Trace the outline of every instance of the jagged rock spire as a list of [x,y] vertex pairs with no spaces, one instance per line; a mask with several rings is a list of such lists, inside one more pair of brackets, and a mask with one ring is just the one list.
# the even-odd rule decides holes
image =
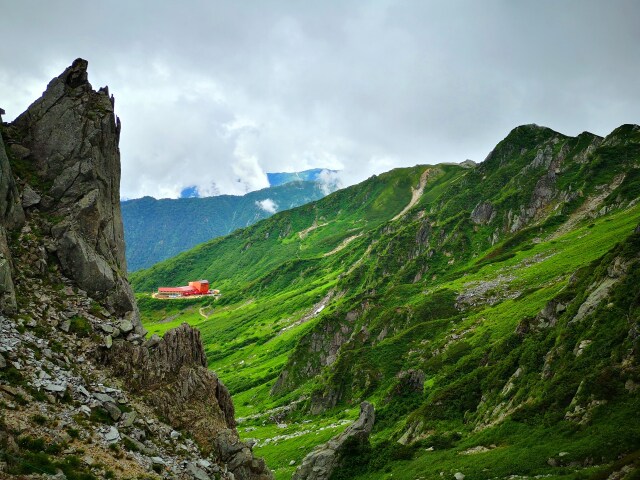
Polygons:
[[106,88],[96,92],[88,81],[87,60],[79,58],[60,75],[51,81],[42,96],[14,121],[10,130],[11,142],[19,148],[23,161],[31,166],[33,175],[20,180],[41,197],[37,204],[30,204],[28,208],[37,208],[56,219],[50,233],[54,240],[50,249],[58,258],[65,274],[77,282],[80,287],[105,303],[117,315],[129,317],[139,334],[143,332],[133,294],[126,278],[125,246],[119,198],[120,173],[119,124],[113,109],[113,101]]

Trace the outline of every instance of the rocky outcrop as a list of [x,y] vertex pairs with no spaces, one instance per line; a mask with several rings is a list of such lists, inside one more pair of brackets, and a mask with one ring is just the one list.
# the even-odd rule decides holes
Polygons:
[[235,429],[234,408],[228,390],[215,374],[207,369],[207,361],[199,331],[194,329],[186,323],[175,329],[171,330],[160,340],[149,341],[141,346],[125,341],[115,341],[111,349],[105,350],[104,361],[111,366],[115,374],[122,377],[131,391],[144,396],[150,404],[175,428],[189,431],[197,442],[207,451],[213,451],[222,462],[226,463],[237,479],[268,479],[273,477],[262,460],[255,458],[247,445],[240,441]]
[[[143,392],[153,406],[180,428],[188,427],[194,432],[194,436],[205,442],[210,441],[210,432],[223,428],[231,428],[235,426],[233,406],[227,389],[213,372],[208,371],[206,359],[199,332],[186,324],[171,330],[153,346],[143,345],[135,345],[126,341],[114,341],[112,348],[106,351],[105,361],[111,366],[117,375],[123,377],[131,391]],[[191,424],[193,418],[201,417],[199,422]]]
[[[16,308],[15,294],[12,273],[13,266],[7,240],[7,232],[21,226],[24,222],[24,213],[21,206],[19,197],[2,137],[0,135],[0,311],[15,312]],[[5,113],[1,108],[0,112]]]
[[422,394],[424,387],[424,383],[427,375],[420,369],[410,369],[408,370],[399,372],[396,376],[397,382],[387,396],[387,401],[404,396],[416,393]]
[[481,202],[474,208],[471,214],[471,220],[474,224],[478,224],[482,225],[490,223],[495,217],[496,213],[494,208],[491,203],[487,202]]
[[[11,421],[28,424],[34,434],[49,441],[47,429],[32,421],[21,405],[65,419],[59,426],[72,424],[81,437],[76,441],[90,443],[108,457],[119,454],[121,448],[137,453],[115,462],[123,476],[140,477],[149,471],[162,472],[162,478],[199,479],[267,480],[274,478],[261,459],[255,459],[250,447],[239,440],[235,425],[233,404],[228,390],[209,369],[199,332],[185,324],[167,333],[163,339],[153,336],[146,342],[132,290],[126,279],[125,249],[119,202],[120,162],[118,147],[120,124],[113,112],[113,99],[106,88],[94,92],[87,78],[87,62],[79,58],[48,86],[43,96],[11,124],[3,124],[0,156],[0,369],[13,368],[28,387],[6,385],[7,378],[0,379],[0,402],[12,411]],[[98,478],[105,478],[106,474],[93,459],[82,464]],[[0,462],[0,476],[16,467]],[[25,399],[18,406],[14,397]],[[74,421],[82,417],[82,428]],[[45,402],[56,407],[41,408]]]
[[119,149],[120,121],[114,114],[114,100],[106,87],[95,92],[88,80],[86,60],[78,59],[59,76],[51,81],[40,99],[35,102],[6,129],[12,153],[28,170],[28,175],[18,172],[22,186],[22,203],[27,210],[36,208],[54,220],[50,234],[54,238],[49,250],[56,254],[64,273],[92,296],[103,301],[111,311],[122,317],[128,313],[138,334],[143,332],[133,294],[127,280],[123,229],[119,199],[120,171],[120,156]]
[[373,405],[368,402],[362,402],[359,418],[342,433],[334,437],[326,443],[315,448],[304,458],[302,463],[293,475],[291,480],[324,480],[329,479],[334,471],[339,468],[344,459],[344,455],[347,448],[352,449],[365,446],[369,442],[369,437],[375,421],[375,414]]
[[[353,331],[353,325],[357,315],[349,312],[346,316],[346,322],[342,323],[334,322],[325,322],[320,330],[312,333],[301,342],[300,352],[304,357],[304,364],[300,367],[291,364],[291,371],[284,368],[271,390],[271,394],[278,395],[294,385],[296,377],[301,376],[307,378],[320,372],[321,368],[331,365],[337,360],[340,347],[348,341]],[[310,355],[317,356],[319,361],[313,362]],[[312,355],[307,354],[307,351]]]

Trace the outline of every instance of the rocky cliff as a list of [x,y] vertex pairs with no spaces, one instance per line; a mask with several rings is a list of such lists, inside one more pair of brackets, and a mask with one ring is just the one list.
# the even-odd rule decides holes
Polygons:
[[16,302],[12,274],[14,267],[8,245],[7,234],[21,227],[24,222],[24,213],[22,209],[17,188],[13,177],[3,141],[0,136],[0,311],[16,312]]
[[42,97],[12,123],[3,125],[0,152],[0,395],[0,477],[54,475],[58,478],[130,478],[144,476],[206,480],[210,478],[270,479],[271,473],[237,437],[232,400],[225,386],[208,368],[199,332],[186,325],[168,332],[163,339],[154,336],[146,340],[131,287],[127,281],[122,222],[119,203],[120,159],[118,146],[120,123],[113,111],[114,101],[106,87],[95,92],[88,81],[86,60],[79,59],[49,84]]
[[51,220],[51,241],[47,246],[48,251],[55,254],[65,274],[94,297],[103,301],[112,312],[121,315],[129,315],[138,334],[143,333],[132,291],[125,277],[126,267],[123,229],[119,200],[120,168],[119,138],[120,122],[114,113],[114,100],[106,87],[94,92],[87,76],[87,61],[78,58],[69,68],[50,82],[41,98],[36,101],[5,130],[8,145],[22,189],[22,205],[27,210],[37,209]]
[[200,333],[188,325],[184,324],[170,331],[161,339],[155,336],[142,345],[135,345],[130,342],[119,340],[106,353],[105,362],[110,364],[117,375],[123,378],[131,391],[144,395],[147,402],[175,427],[189,431],[201,447],[207,452],[212,452],[227,465],[237,478],[270,478],[263,460],[254,458],[248,446],[240,441],[235,428],[234,407],[228,390],[215,374],[209,371]]

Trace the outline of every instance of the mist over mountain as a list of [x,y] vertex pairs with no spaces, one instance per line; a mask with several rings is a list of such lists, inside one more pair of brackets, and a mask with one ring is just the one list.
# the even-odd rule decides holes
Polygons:
[[338,173],[339,171],[320,168],[317,168],[296,172],[266,173],[270,186],[276,186],[295,181],[327,181]]

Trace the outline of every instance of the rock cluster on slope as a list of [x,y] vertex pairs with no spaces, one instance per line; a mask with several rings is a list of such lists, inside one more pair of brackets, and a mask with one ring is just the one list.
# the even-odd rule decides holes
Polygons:
[[117,375],[123,378],[131,391],[143,395],[148,403],[174,426],[189,431],[205,451],[213,451],[238,478],[271,478],[263,460],[254,457],[249,446],[240,441],[235,428],[234,409],[229,391],[215,374],[206,368],[207,362],[199,332],[186,323],[166,333],[162,340],[154,341],[150,340],[142,345],[136,345],[122,340],[116,341],[111,349],[105,352],[106,363],[110,364]]

